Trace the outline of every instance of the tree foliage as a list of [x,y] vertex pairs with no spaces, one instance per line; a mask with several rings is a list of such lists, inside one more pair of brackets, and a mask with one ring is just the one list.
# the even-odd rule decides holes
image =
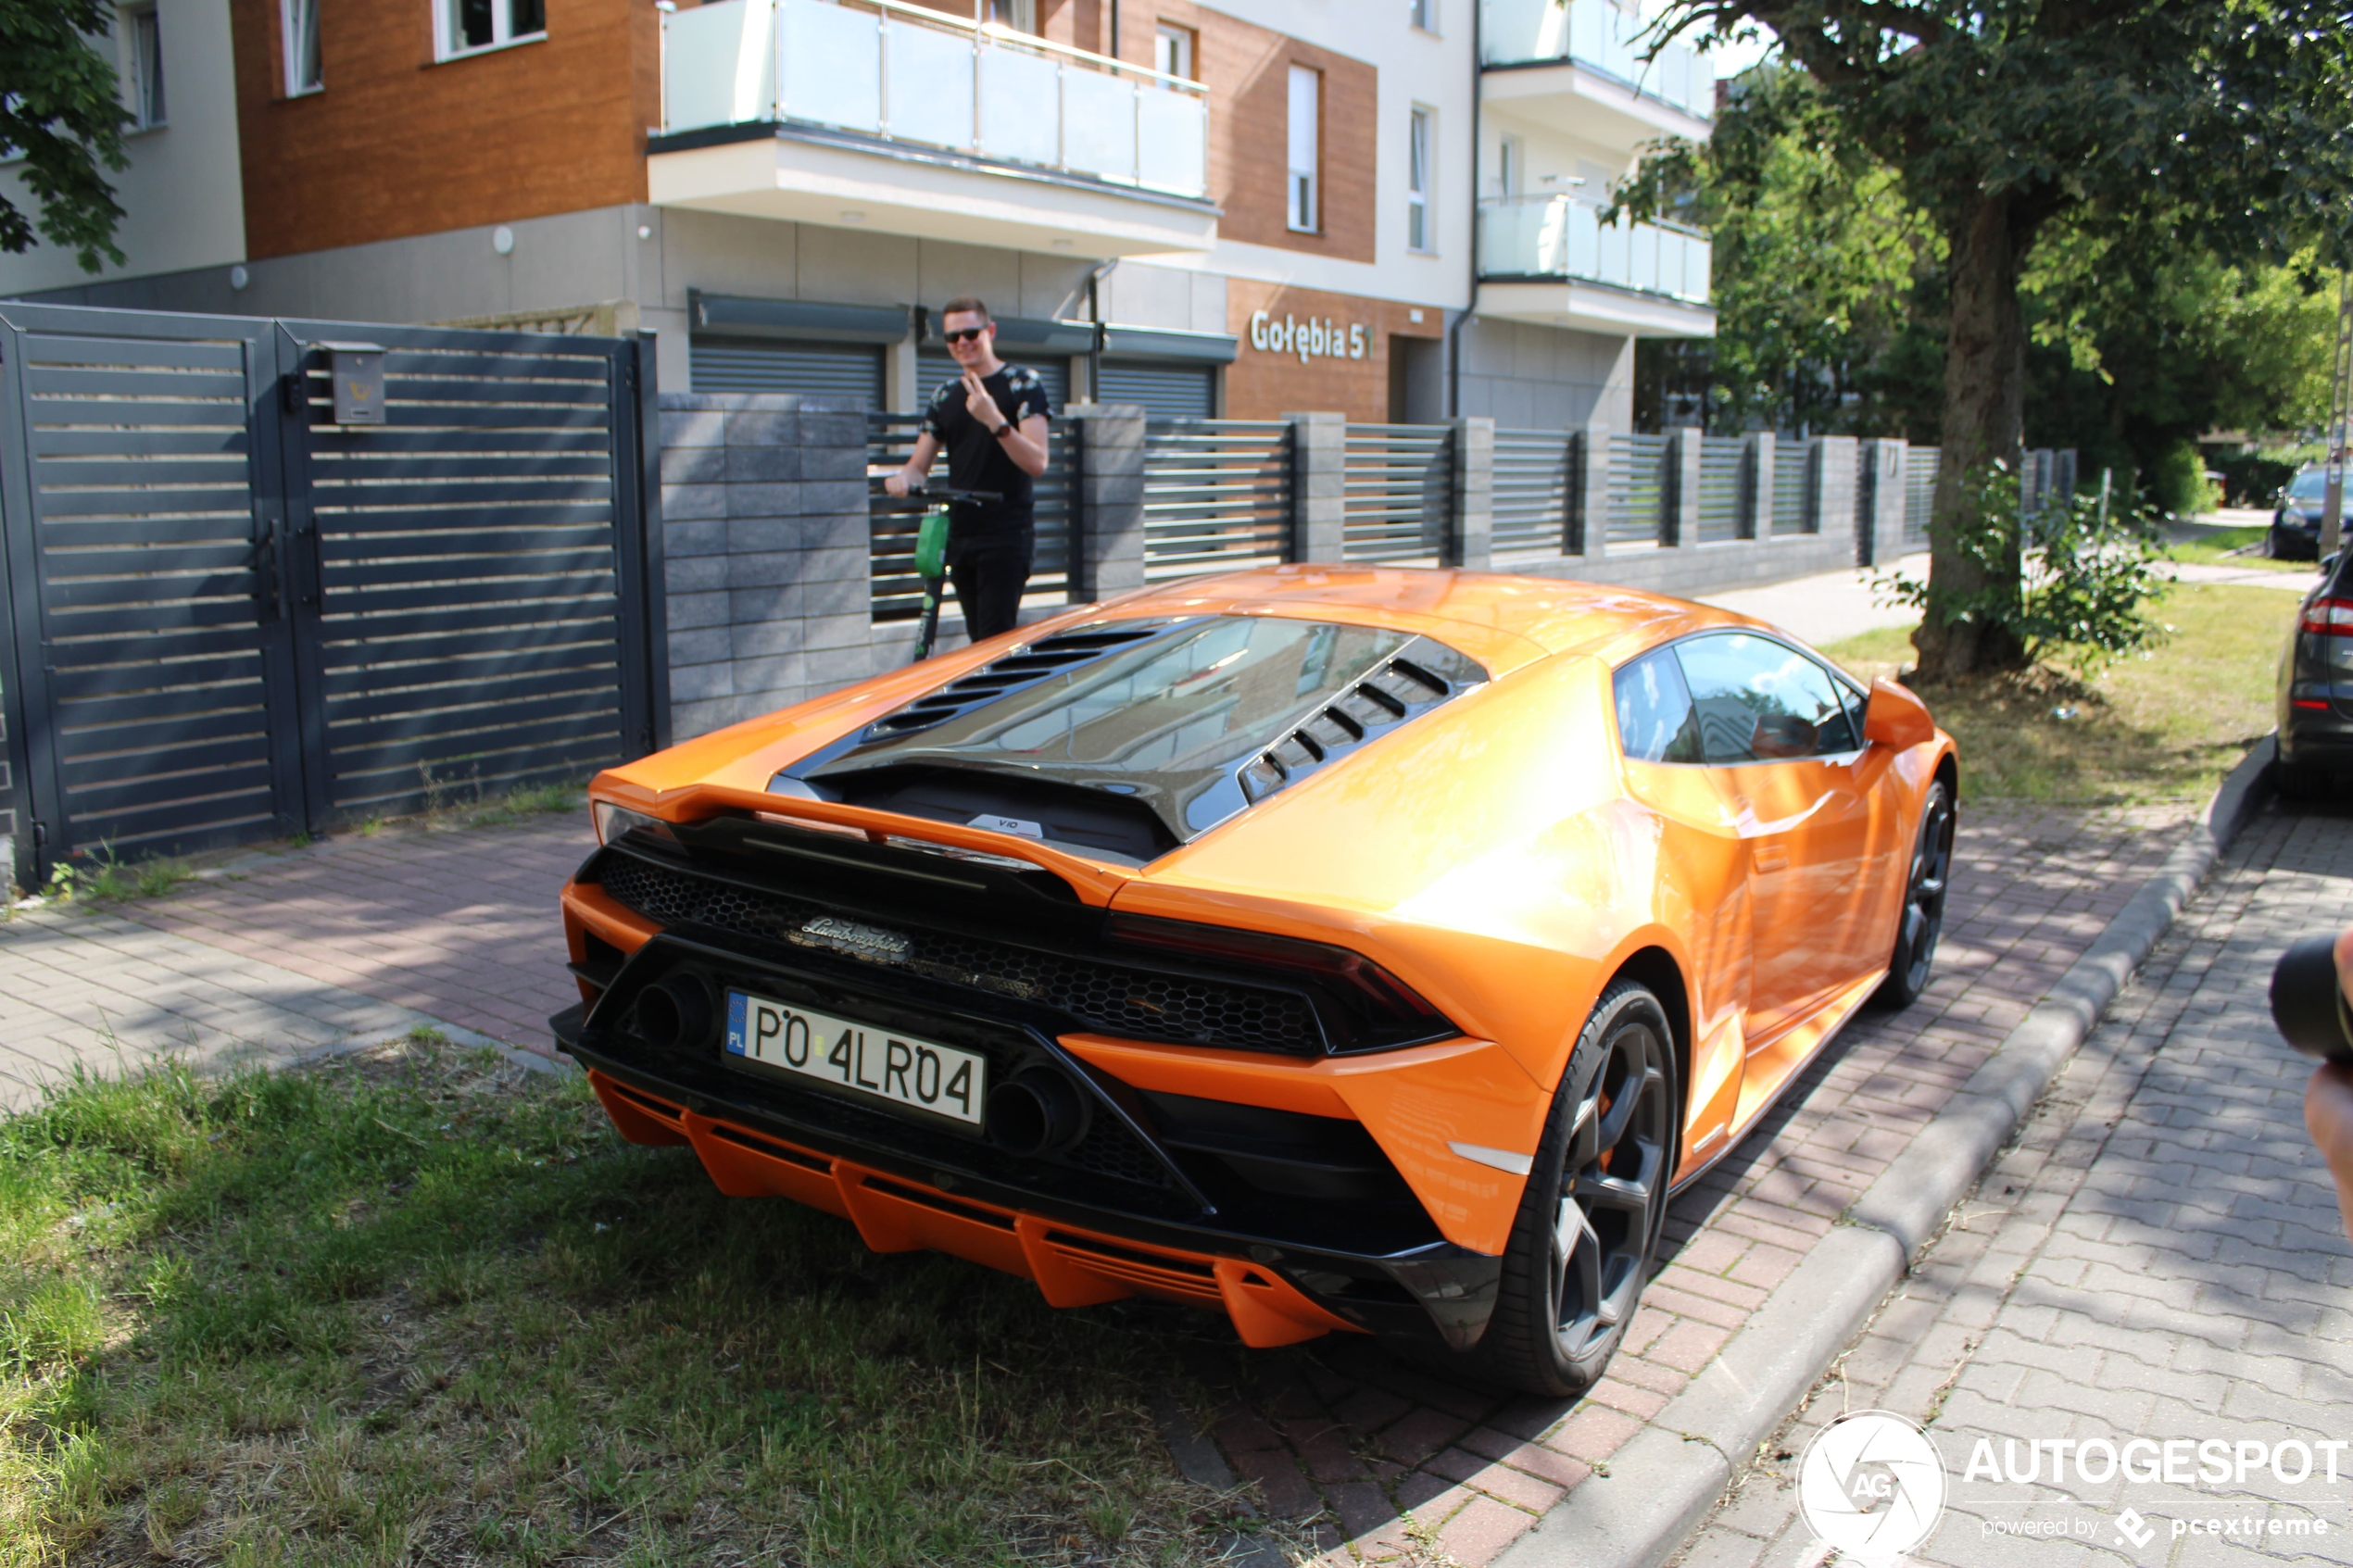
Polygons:
[[2331,267],[2353,255],[2353,31],[2336,0],[1670,0],[1661,29],[1730,36],[1753,21],[1768,25],[1818,90],[1807,105],[1841,147],[1879,160],[1944,239],[1945,316],[1940,475],[1931,527],[1931,612],[1917,639],[1923,675],[1932,679],[2019,661],[2028,646],[2018,627],[2024,561],[2016,550],[1992,558],[1965,543],[2002,530],[1971,508],[1989,464],[2014,460],[2021,445],[2028,335],[2020,282],[2045,231],[2065,219],[2094,243],[2119,246],[2181,245],[2227,263],[2285,261],[2309,245]]
[[125,168],[120,132],[132,118],[122,105],[115,69],[90,40],[109,31],[114,7],[101,0],[0,0],[0,145],[21,158],[20,178],[40,207],[37,220],[0,195],[0,250],[22,254],[40,237],[74,252],[83,270],[97,272],[103,257],[120,266],[126,258],[112,240],[123,213],[101,170]]

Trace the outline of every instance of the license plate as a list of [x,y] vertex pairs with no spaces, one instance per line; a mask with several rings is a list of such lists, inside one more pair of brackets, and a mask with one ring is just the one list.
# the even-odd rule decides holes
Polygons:
[[725,1050],[733,1056],[821,1082],[852,1093],[980,1126],[986,1090],[987,1060],[978,1054],[736,991],[729,991]]

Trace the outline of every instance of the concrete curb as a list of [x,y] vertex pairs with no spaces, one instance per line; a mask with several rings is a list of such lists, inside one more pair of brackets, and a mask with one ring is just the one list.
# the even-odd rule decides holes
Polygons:
[[1735,1471],[1800,1402],[1906,1272],[1913,1257],[1970,1189],[2268,793],[2276,739],[2267,735],[2234,767],[2182,843],[2022,1022],[1755,1311],[1712,1361],[1598,1473],[1578,1485],[1496,1561],[1499,1568],[1653,1568],[1667,1560],[1712,1508]]

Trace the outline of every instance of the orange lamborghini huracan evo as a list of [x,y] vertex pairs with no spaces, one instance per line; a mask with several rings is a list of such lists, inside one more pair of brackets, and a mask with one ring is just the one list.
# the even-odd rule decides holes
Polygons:
[[1955,746],[1909,692],[1858,683],[1768,625],[1642,592],[1509,575],[1302,566],[1176,583],[1093,605],[603,772],[590,788],[599,846],[560,896],[581,1005],[552,1021],[626,1138],[691,1146],[724,1193],[785,1196],[848,1219],[877,1251],[932,1248],[1032,1279],[1060,1307],[1145,1293],[1220,1308],[1252,1346],[1352,1330],[1419,1343],[1487,1380],[1559,1397],[1595,1380],[1634,1311],[1671,1193],[1728,1151],[1858,1007],[1909,1002],[1927,984],[1943,915],[1955,822]]

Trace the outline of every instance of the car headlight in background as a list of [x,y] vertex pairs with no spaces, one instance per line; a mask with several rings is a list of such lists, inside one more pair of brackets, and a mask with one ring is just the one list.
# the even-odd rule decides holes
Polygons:
[[675,837],[668,824],[649,815],[624,808],[610,801],[592,801],[592,816],[599,845],[607,845],[634,829],[644,829],[652,836],[674,842]]

